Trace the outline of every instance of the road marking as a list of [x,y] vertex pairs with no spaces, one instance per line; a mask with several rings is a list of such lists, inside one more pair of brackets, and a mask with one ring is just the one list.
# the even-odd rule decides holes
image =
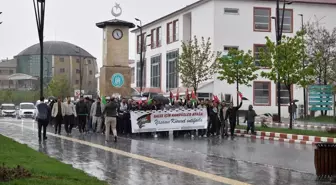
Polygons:
[[[186,173],[200,177],[202,177],[214,181],[227,184],[236,185],[250,185],[250,184],[236,180],[208,173],[190,168],[170,163],[159,160],[152,158],[136,154],[131,153],[116,149],[107,147],[105,146],[81,140],[60,135],[56,135],[52,133],[48,132],[46,134],[56,137],[64,139],[70,141],[78,143],[89,146],[107,151],[127,157],[140,160],[143,161],[156,165],[168,168]],[[38,129],[31,128],[29,127],[8,122],[3,122],[3,123],[17,126],[18,127],[23,127],[30,130],[36,131]]]

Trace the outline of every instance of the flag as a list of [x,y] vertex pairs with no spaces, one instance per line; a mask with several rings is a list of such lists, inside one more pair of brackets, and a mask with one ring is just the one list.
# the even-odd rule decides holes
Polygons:
[[219,102],[218,96],[217,96],[213,94],[213,101],[217,103]]
[[170,103],[172,104],[174,100],[174,97],[172,92],[170,90]]
[[190,98],[189,97],[188,87],[186,91],[186,96],[185,96],[187,101],[189,101]]
[[191,96],[191,101],[195,106],[196,104],[197,99],[194,91],[192,91]]
[[240,98],[241,99],[243,99],[243,94],[239,91],[237,91],[238,95]]
[[151,95],[149,92],[149,95],[147,99],[147,103],[148,105],[152,104],[152,99],[150,95]]
[[102,96],[101,101],[103,105],[106,105],[107,104],[106,97],[104,96]]
[[179,101],[179,89],[178,87],[176,97],[176,101]]

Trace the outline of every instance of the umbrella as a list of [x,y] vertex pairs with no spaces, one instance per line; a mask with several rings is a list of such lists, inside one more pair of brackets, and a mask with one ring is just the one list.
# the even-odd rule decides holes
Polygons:
[[164,104],[169,104],[170,100],[166,97],[165,97],[162,95],[156,95],[154,96],[153,96],[152,100],[153,98],[153,100],[162,102]]
[[293,102],[299,102],[299,100],[295,99],[294,98]]
[[242,100],[249,100],[245,97],[242,97]]
[[54,100],[55,102],[57,99],[57,98],[53,96],[49,96],[51,97],[48,97],[48,100],[49,102]]

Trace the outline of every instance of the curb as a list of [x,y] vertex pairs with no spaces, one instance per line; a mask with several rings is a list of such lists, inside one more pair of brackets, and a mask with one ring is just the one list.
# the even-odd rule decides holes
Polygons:
[[317,142],[307,141],[300,140],[288,139],[280,138],[264,136],[253,135],[245,134],[236,134],[237,136],[242,137],[250,138],[255,139],[267,140],[274,141],[284,142],[288,143],[292,143],[308,145],[315,145],[316,143]]
[[[325,129],[334,128],[330,126],[326,126],[312,125],[296,124],[295,124],[293,122],[293,127],[306,128],[322,129]],[[266,125],[275,126],[284,127],[288,127],[291,125],[287,123],[266,123]],[[260,125],[262,123],[258,122],[256,124]]]
[[[336,138],[325,137],[313,136],[299,135],[282,133],[268,132],[262,131],[258,131],[256,132],[257,136],[255,137],[262,137],[275,138],[272,140],[279,140],[277,141],[284,140],[290,140],[287,142],[296,143],[300,143],[301,141],[308,142],[314,142],[312,143],[321,142],[325,142],[336,143]],[[249,134],[246,134],[246,130],[238,129],[236,129],[235,133],[247,135]],[[271,140],[270,138],[269,140]],[[294,141],[291,141],[292,140]]]

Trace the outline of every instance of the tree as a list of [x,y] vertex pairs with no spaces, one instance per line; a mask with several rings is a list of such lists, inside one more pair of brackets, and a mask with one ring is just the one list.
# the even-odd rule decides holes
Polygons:
[[[289,106],[292,106],[293,100],[292,93],[291,95],[293,85],[298,85],[304,87],[312,83],[313,83],[315,74],[314,69],[314,65],[310,64],[303,66],[302,61],[306,54],[302,49],[305,45],[302,36],[303,32],[299,32],[293,37],[283,36],[281,44],[277,45],[276,43],[271,41],[267,36],[266,39],[266,47],[264,51],[262,51],[260,55],[261,61],[260,60],[261,65],[269,68],[269,70],[261,72],[261,76],[277,82],[278,80],[278,73],[279,75],[279,82],[285,86],[288,92],[289,98]],[[292,111],[290,111],[290,129],[292,129],[292,115]]]
[[250,82],[256,79],[257,79],[258,75],[255,72],[259,69],[255,64],[254,59],[252,55],[250,50],[246,53],[242,50],[230,49],[228,55],[221,58],[218,58],[219,68],[218,66],[219,70],[218,72],[220,76],[217,78],[221,80],[226,80],[228,84],[231,84],[236,83],[237,87],[237,93],[239,90],[239,84],[250,86]]
[[66,77],[67,76],[58,75],[60,76],[55,76],[51,81],[48,86],[48,94],[56,97],[60,97],[64,98],[71,95],[71,89],[68,81]]
[[202,38],[200,46],[198,40],[195,35],[193,40],[185,41],[182,42],[182,52],[179,58],[177,67],[183,84],[187,87],[192,87],[196,94],[199,84],[208,80],[212,78],[217,69],[216,60],[219,57],[220,53],[212,52],[211,43],[209,37],[206,42],[203,36]]
[[[315,78],[319,85],[326,85],[330,83],[334,83],[336,80],[336,72],[335,74],[336,66],[336,28],[329,30],[321,25],[317,19],[316,21],[308,23],[304,26],[306,33],[307,52],[308,62],[313,64],[316,68],[316,73]],[[321,115],[326,115],[328,111],[321,111]]]

